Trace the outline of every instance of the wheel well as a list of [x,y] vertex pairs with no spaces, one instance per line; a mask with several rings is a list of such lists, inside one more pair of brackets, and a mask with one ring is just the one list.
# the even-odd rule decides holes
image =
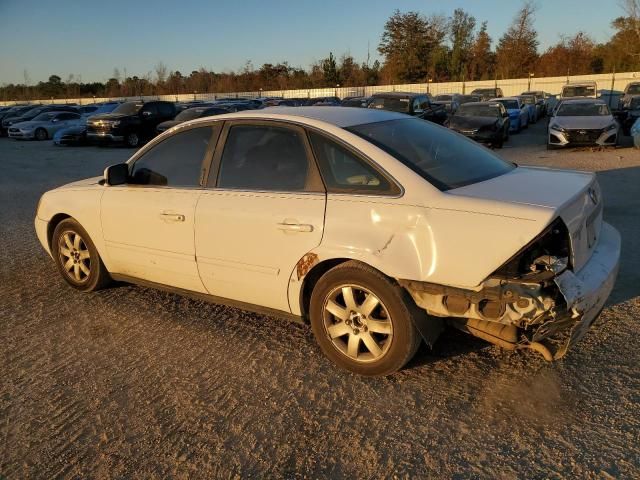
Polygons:
[[349,261],[349,258],[337,258],[323,261],[314,266],[307,274],[304,279],[300,295],[300,304],[302,317],[307,321],[308,319],[308,314],[312,291],[320,278],[329,270],[342,263]]
[[55,214],[51,219],[48,224],[47,231],[47,240],[50,251],[51,250],[53,233],[54,233],[55,229],[60,222],[67,218],[71,218],[71,216],[63,213]]

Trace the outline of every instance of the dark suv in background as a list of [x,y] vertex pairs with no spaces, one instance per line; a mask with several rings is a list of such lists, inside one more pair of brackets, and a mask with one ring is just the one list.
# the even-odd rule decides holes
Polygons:
[[409,114],[442,125],[447,119],[447,113],[444,106],[431,102],[427,94],[396,92],[390,92],[386,93],[378,93],[374,94],[368,108],[387,110],[392,111]]
[[148,102],[134,101],[124,103],[120,105],[110,113],[95,115],[90,117],[87,122],[87,141],[103,143],[123,143],[130,147],[136,147],[157,135],[156,128],[162,122],[173,119],[177,113],[175,103],[166,101],[152,101]]

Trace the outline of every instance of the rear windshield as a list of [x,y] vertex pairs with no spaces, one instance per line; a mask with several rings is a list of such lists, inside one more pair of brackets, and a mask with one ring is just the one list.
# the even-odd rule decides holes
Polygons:
[[530,105],[535,104],[535,97],[531,96],[522,96],[520,98],[523,103]]
[[503,104],[505,108],[510,109],[519,109],[518,102],[517,100],[496,100],[499,102]]
[[638,94],[640,94],[640,83],[636,84],[630,84],[627,90],[627,94],[633,95]]
[[610,111],[607,105],[600,103],[563,103],[559,108],[556,115],[559,116],[605,116],[610,115]]
[[117,114],[132,115],[137,114],[142,107],[144,103],[134,102],[128,102],[121,104],[116,108],[115,108],[112,113]]
[[369,108],[379,109],[398,112],[405,113],[409,112],[409,98],[387,97],[374,97],[372,101],[369,106]]
[[206,108],[197,107],[195,108],[190,108],[179,113],[175,118],[176,121],[186,121],[197,118],[201,117]]
[[477,102],[481,100],[478,96],[463,95],[458,97],[458,103],[462,104],[465,103],[473,102]]
[[487,105],[483,105],[465,104],[460,106],[456,113],[457,116],[469,116],[492,117],[497,117],[500,115],[500,111],[497,106]]
[[415,118],[409,118],[358,125],[346,129],[365,139],[390,154],[441,190],[447,190],[486,180],[506,173],[515,168],[513,164],[506,162],[495,155],[489,150],[473,141],[460,136],[447,129],[427,121]]
[[562,92],[562,96],[565,97],[588,96],[595,96],[596,91],[594,86],[573,86],[571,87],[563,87]]

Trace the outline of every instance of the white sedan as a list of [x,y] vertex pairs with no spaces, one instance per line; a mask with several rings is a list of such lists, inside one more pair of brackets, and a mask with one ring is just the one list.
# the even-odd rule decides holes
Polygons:
[[141,284],[309,323],[322,350],[336,365],[360,374],[379,375],[395,372],[411,359],[423,339],[431,346],[447,324],[509,349],[533,348],[550,360],[564,355],[568,347],[581,338],[596,318],[613,287],[619,263],[620,237],[616,230],[602,221],[601,191],[594,174],[515,166],[470,140],[430,122],[387,111],[339,107],[278,107],[193,120],[166,131],[132,156],[128,163],[109,166],[103,176],[76,182],[45,193],[39,202],[35,223],[36,233],[66,282],[77,290],[90,291],[106,286],[111,279]]

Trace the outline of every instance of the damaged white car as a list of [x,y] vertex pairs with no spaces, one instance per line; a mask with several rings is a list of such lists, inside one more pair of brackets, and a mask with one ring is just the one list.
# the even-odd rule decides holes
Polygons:
[[430,122],[387,111],[338,107],[273,108],[193,120],[170,129],[139,150],[127,163],[108,167],[102,177],[76,182],[45,193],[38,206],[35,222],[36,233],[66,282],[82,291],[97,290],[113,279],[151,286],[216,302],[309,322],[322,351],[337,365],[360,374],[379,375],[395,372],[411,359],[423,339],[432,346],[447,324],[509,349],[534,349],[550,360],[561,357],[590,328],[614,286],[620,254],[620,237],[616,230],[602,221],[602,195],[594,174],[515,166],[466,138]]

